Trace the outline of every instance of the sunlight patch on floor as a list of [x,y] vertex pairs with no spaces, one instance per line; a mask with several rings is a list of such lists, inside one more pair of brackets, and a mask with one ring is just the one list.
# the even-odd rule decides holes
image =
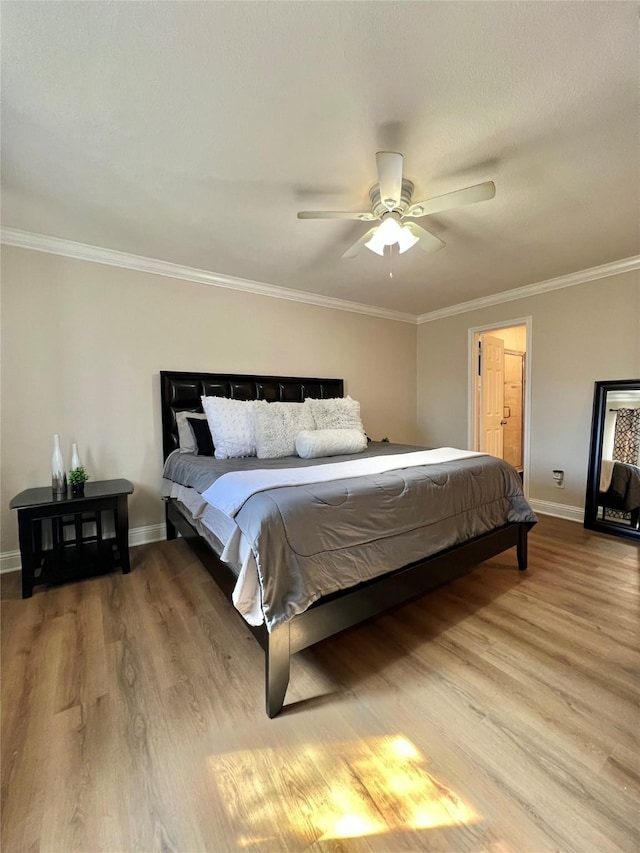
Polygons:
[[322,744],[240,751],[209,757],[209,764],[235,830],[238,847],[243,849],[258,848],[266,843],[295,838],[302,842],[370,836],[393,832],[472,824],[481,820],[481,816],[455,793],[428,772],[426,759],[413,743],[401,735],[376,737],[352,742],[327,742]]

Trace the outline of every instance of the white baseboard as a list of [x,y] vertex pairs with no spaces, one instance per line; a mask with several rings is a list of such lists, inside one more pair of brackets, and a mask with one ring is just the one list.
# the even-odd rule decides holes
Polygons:
[[[576,507],[541,500],[529,499],[532,509],[536,512],[582,523],[584,518],[584,508]],[[129,532],[129,543],[131,547],[163,540],[166,538],[165,523],[132,528]],[[0,553],[0,574],[21,569],[20,552],[16,550]]]
[[166,539],[166,531],[165,522],[160,524],[150,525],[136,528],[129,530],[129,543],[130,547],[160,541]]
[[567,505],[541,500],[533,499],[529,499],[529,503],[531,507],[535,512],[581,523],[584,521],[584,508]]
[[[130,529],[129,534],[129,543],[130,547],[141,545],[163,540],[166,538],[166,530],[164,522],[159,524],[149,525]],[[0,556],[0,574],[19,570],[21,569],[20,550],[4,552]]]
[[21,568],[20,552],[17,550],[15,551],[10,551],[0,554],[0,574],[18,570]]

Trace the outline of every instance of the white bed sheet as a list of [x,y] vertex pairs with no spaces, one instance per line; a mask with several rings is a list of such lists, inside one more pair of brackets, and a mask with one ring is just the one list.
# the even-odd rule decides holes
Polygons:
[[208,504],[196,490],[165,479],[163,483],[163,495],[175,499],[184,505],[194,519],[199,522],[217,538],[224,548],[218,555],[222,561],[240,567],[232,597],[233,604],[250,625],[258,626],[264,623],[261,601],[261,591],[257,567],[253,553],[249,544],[233,519],[220,510]]

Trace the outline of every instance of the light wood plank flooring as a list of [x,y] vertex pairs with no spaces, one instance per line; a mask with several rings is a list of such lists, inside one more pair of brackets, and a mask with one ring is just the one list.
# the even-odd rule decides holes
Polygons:
[[27,851],[123,851],[414,851],[639,851],[639,609],[638,546],[585,530],[578,524],[543,517],[530,536],[530,569],[520,575],[513,550],[485,563],[465,577],[425,597],[328,640],[294,657],[285,713],[271,721],[264,713],[263,652],[182,540],[132,548],[132,571],[48,589],[38,588],[31,600],[20,601],[18,575],[3,576],[2,614],[2,851]]

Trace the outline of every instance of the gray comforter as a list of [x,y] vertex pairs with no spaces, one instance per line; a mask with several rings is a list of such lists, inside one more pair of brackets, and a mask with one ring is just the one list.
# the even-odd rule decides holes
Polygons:
[[[257,565],[264,618],[268,629],[302,612],[320,597],[402,567],[511,522],[536,523],[536,517],[524,497],[519,476],[509,464],[490,455],[316,484],[272,489],[251,496],[234,519],[251,546]],[[167,460],[164,477],[202,492],[225,472],[250,468],[280,468],[324,464],[371,455],[408,452],[423,449],[410,446],[372,443],[364,454],[313,460],[294,458],[271,460],[243,459],[221,460],[176,453]]]

